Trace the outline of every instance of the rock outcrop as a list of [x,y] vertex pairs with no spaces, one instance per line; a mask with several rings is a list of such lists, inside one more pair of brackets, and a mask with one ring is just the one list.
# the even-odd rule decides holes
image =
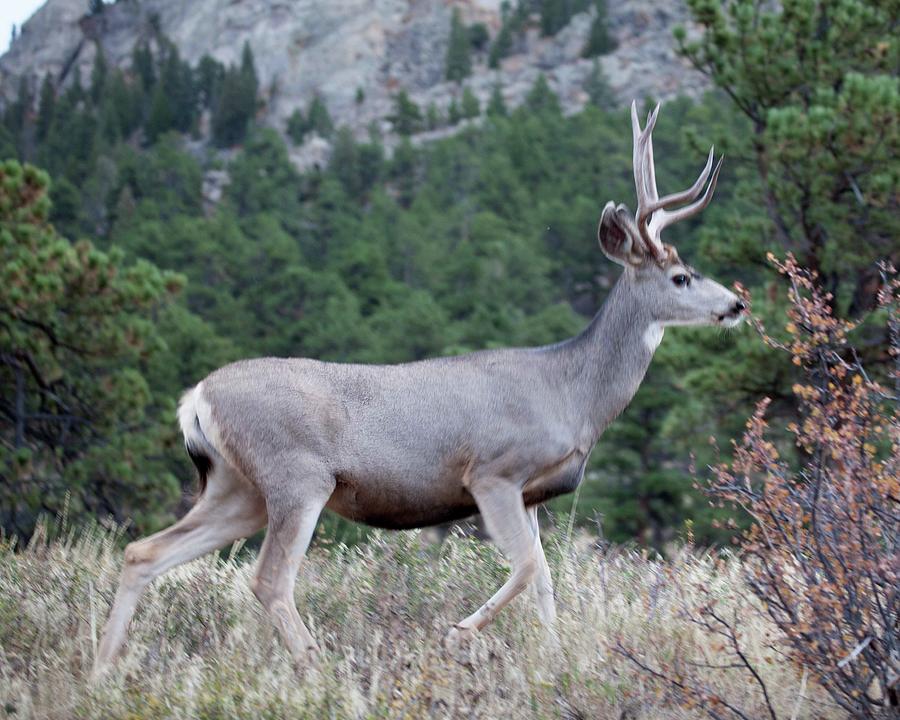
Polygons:
[[[8,52],[0,58],[0,103],[13,99],[23,75],[36,83],[47,73],[66,84],[78,67],[83,78],[88,78],[99,47],[109,62],[127,68],[135,44],[152,38],[157,29],[174,41],[183,57],[194,64],[206,53],[227,64],[239,62],[245,40],[253,50],[265,102],[260,121],[284,131],[286,118],[297,108],[305,108],[316,92],[323,98],[336,124],[349,126],[361,137],[374,120],[388,133],[393,96],[402,88],[424,109],[431,103],[444,112],[453,97],[461,96],[461,85],[443,81],[452,10],[458,7],[466,23],[483,22],[493,38],[501,26],[501,0],[190,0],[119,0],[95,16],[86,16],[87,0],[49,0],[24,25]],[[619,47],[600,62],[619,102],[647,96],[663,99],[680,94],[696,95],[706,87],[705,80],[675,55],[672,27],[689,19],[683,0],[626,0],[609,4],[609,25]],[[541,72],[559,97],[566,112],[575,112],[588,100],[584,86],[593,62],[580,57],[593,18],[590,12],[578,14],[554,37],[541,37],[537,26],[528,29],[516,49],[496,71],[487,66],[487,52],[475,57],[472,76],[465,81],[484,107],[497,84],[509,106],[519,105]]]

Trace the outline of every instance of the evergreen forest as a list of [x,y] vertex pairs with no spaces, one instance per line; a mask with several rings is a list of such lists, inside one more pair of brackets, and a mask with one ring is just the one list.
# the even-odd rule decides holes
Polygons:
[[[608,200],[634,205],[630,119],[595,65],[588,106],[568,117],[542,77],[521,107],[507,108],[498,92],[486,109],[464,100],[458,116],[473,119],[448,139],[414,144],[415,132],[428,126],[428,113],[399,91],[392,136],[359,138],[333,123],[320,97],[297,111],[286,128],[267,127],[251,46],[245,46],[240,64],[227,67],[208,57],[191,67],[163,35],[135,48],[129,68],[110,67],[100,53],[90,77],[24,81],[0,123],[0,521],[4,533],[28,538],[42,513],[115,522],[139,536],[171,522],[189,504],[196,482],[173,417],[180,393],[224,362],[255,356],[307,356],[338,362],[395,363],[486,348],[549,344],[577,334],[598,309],[621,271],[597,247],[599,213]],[[900,103],[897,4],[875,0],[767,3],[687,0],[701,34],[677,34],[681,54],[712,81],[707,95],[664,103],[654,137],[659,188],[666,193],[691,186],[712,144],[727,156],[713,202],[704,213],[666,231],[682,258],[727,286],[737,281],[750,292],[754,312],[776,338],[785,334],[785,282],[766,257],[791,253],[820,279],[836,316],[861,320],[851,339],[873,373],[885,375],[891,366],[883,312],[875,310],[882,283],[877,261],[899,262]],[[768,414],[789,419],[798,412],[792,390],[798,371],[746,325],[735,330],[669,329],[636,399],[600,440],[579,493],[553,502],[550,512],[563,517],[575,507],[577,521],[613,542],[635,542],[659,549],[686,532],[702,543],[727,543],[731,531],[693,485],[718,454],[710,435],[726,450],[762,396],[773,399]],[[312,132],[331,139],[329,164],[300,173],[289,161],[289,147]],[[364,531],[332,515],[321,532],[356,541]],[[465,83],[466,58],[450,53],[447,78]],[[453,33],[489,48],[482,32],[468,32],[455,15]],[[611,41],[598,29],[591,42],[603,52]],[[546,13],[547,33],[569,18]],[[787,456],[796,451],[787,435],[775,441]],[[636,98],[644,116],[656,99]],[[514,32],[515,12],[500,32]]]

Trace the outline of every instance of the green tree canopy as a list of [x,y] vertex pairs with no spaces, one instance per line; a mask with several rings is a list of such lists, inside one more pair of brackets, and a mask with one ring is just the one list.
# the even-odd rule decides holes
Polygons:
[[396,132],[401,135],[409,135],[420,130],[422,122],[422,116],[421,111],[417,104],[411,100],[405,90],[401,90],[394,98],[394,109],[390,119]]
[[900,179],[900,82],[897,72],[900,44],[897,33],[898,9],[895,3],[879,0],[846,0],[784,3],[773,7],[760,0],[741,0],[725,4],[711,0],[689,0],[688,6],[704,32],[698,40],[689,41],[682,29],[677,34],[682,53],[724,90],[750,122],[751,132],[744,137],[727,138],[737,156],[752,156],[762,185],[761,205],[775,241],[783,248],[795,252],[805,265],[826,279],[840,313],[870,308],[874,302],[873,260],[887,256],[899,261],[900,215],[897,202]]
[[471,39],[468,31],[462,20],[458,8],[454,8],[452,13],[451,26],[446,60],[445,79],[460,82],[471,74]]
[[461,111],[464,118],[474,118],[480,115],[481,110],[479,102],[477,98],[470,88],[467,86],[463,91],[461,103]]
[[595,10],[595,15],[592,22],[588,39],[581,55],[587,58],[607,54],[615,50],[618,44],[614,37],[610,33],[608,24],[606,0],[595,0],[594,4]]
[[599,60],[595,58],[592,64],[591,72],[586,81],[585,88],[588,94],[590,102],[593,106],[603,109],[612,108],[615,102],[615,95],[603,70]]
[[319,95],[315,95],[310,103],[308,110],[305,114],[299,109],[294,110],[288,120],[286,128],[287,134],[295,144],[302,144],[308,132],[314,132],[321,137],[327,138],[332,135],[334,128],[333,122],[324,101]]
[[249,44],[245,42],[242,54],[242,61],[239,67],[231,66],[225,71],[218,97],[216,97],[212,115],[212,133],[214,142],[221,147],[233,146],[243,141],[256,114],[258,103],[258,83],[252,51]]
[[158,418],[163,408],[167,417],[173,409],[171,402],[159,405],[142,371],[165,346],[150,320],[150,314],[165,306],[183,282],[176,274],[161,271],[145,261],[125,266],[121,251],[103,253],[84,240],[74,244],[59,236],[49,223],[48,177],[33,167],[9,161],[0,164],[0,382],[0,413],[4,418],[0,440],[0,522],[15,533],[28,534],[40,511],[59,512],[68,496],[74,513],[86,510],[98,516],[112,512],[120,521],[130,518],[145,528],[167,513],[181,486],[156,460],[167,438]]
[[487,115],[490,117],[502,117],[507,115],[507,108],[503,97],[502,90],[499,84],[495,84],[487,107]]

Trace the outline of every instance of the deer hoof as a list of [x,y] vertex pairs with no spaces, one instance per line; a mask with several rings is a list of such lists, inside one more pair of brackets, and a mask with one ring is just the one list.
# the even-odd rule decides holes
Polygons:
[[89,684],[92,686],[96,686],[102,683],[109,673],[111,667],[109,663],[95,663],[91,671],[89,678]]
[[460,656],[465,652],[472,638],[478,632],[475,628],[456,625],[452,627],[445,637],[444,642],[444,647],[450,656],[458,660],[461,660]]
[[299,679],[307,679],[318,676],[319,669],[320,653],[318,646],[312,645],[304,648],[298,655],[294,657],[292,665],[294,672]]

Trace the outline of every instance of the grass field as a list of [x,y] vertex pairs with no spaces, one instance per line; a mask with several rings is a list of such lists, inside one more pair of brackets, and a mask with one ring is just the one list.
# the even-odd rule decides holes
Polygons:
[[[457,657],[448,657],[441,642],[448,627],[480,604],[503,582],[507,568],[491,544],[454,536],[438,547],[416,532],[375,534],[367,544],[352,548],[319,542],[312,549],[296,589],[300,611],[322,648],[318,666],[299,677],[249,589],[253,553],[239,548],[176,569],[153,584],[138,608],[126,654],[117,669],[95,687],[87,681],[100,630],[114,593],[121,557],[121,539],[114,533],[96,530],[68,531],[49,541],[40,532],[28,548],[0,547],[0,716],[11,718],[423,718],[706,718],[702,709],[680,710],[630,662],[610,650],[617,639],[635,648],[648,664],[671,663],[688,652],[726,661],[720,649],[681,616],[697,587],[710,588],[745,619],[747,651],[760,662],[768,687],[785,718],[838,717],[810,687],[799,700],[801,681],[796,672],[773,661],[763,642],[768,628],[743,591],[736,560],[717,567],[710,558],[683,552],[667,563],[652,562],[639,553],[598,549],[589,542],[568,543],[564,532],[550,533],[545,543],[555,583],[559,613],[559,646],[544,637],[528,594],[519,598]],[[767,717],[745,673],[709,670],[709,679],[722,693]]]

